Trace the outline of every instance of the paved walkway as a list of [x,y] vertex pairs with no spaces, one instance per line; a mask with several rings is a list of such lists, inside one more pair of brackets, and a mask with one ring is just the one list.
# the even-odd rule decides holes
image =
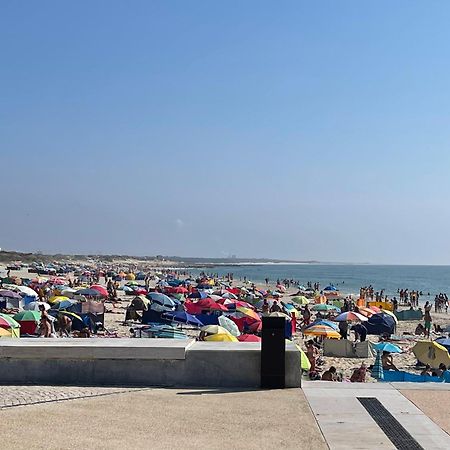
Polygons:
[[[328,448],[301,389],[291,389],[267,391],[235,390],[161,389],[133,389],[53,387],[13,387],[1,386],[0,397],[9,398],[0,413],[0,436],[9,449],[71,449],[90,448],[111,450],[128,448],[137,449],[170,449],[174,448],[220,450],[225,448],[238,449],[307,449],[324,450]],[[43,398],[48,399],[47,403],[33,404]],[[10,401],[16,401],[19,406],[11,408]],[[73,400],[62,401],[68,397]]]
[[108,388],[96,387],[75,387],[53,386],[0,386],[0,410],[11,407],[22,406],[44,403],[84,398],[109,395],[140,390],[136,388],[122,388],[112,387]]
[[[418,398],[418,405],[434,391],[437,398],[444,392],[450,393],[450,385],[429,383],[428,385],[415,383],[370,383],[364,384],[321,382],[303,382],[303,390],[327,442],[331,450],[346,449],[392,449],[396,448],[358,400],[358,398],[367,397],[377,398],[384,406],[424,449],[439,449],[446,450],[450,448],[450,436],[419,408],[406,397],[410,393]],[[441,410],[446,414],[445,410],[449,404],[441,401]]]

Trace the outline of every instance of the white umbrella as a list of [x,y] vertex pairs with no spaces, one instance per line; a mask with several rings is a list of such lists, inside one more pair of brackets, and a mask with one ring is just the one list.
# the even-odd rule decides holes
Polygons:
[[31,302],[24,306],[24,310],[29,310],[38,311],[40,305],[44,305],[45,310],[49,310],[51,308],[49,304],[45,302],[35,301],[33,302]]
[[236,337],[240,335],[241,334],[235,322],[234,322],[230,319],[222,315],[221,314],[218,319],[219,324],[228,331],[234,336]]

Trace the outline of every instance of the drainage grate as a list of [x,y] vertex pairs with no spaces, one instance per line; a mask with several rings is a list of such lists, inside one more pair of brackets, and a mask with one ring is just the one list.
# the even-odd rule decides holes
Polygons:
[[367,398],[359,397],[358,400],[398,450],[424,450],[423,448],[399,422],[395,418],[382,404],[377,398]]

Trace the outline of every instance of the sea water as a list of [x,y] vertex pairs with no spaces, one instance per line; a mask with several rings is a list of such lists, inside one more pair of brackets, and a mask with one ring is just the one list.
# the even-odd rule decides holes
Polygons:
[[[278,279],[292,279],[298,281],[305,286],[308,281],[320,283],[321,289],[331,284],[337,287],[343,294],[358,294],[361,287],[372,285],[375,292],[384,290],[384,295],[391,297],[398,296],[398,289],[416,290],[423,293],[422,301],[433,299],[436,294],[450,292],[450,266],[374,265],[309,264],[263,264],[261,265],[239,265],[227,266],[221,265],[202,270],[209,273],[214,272],[222,276],[232,272],[236,284],[245,277],[252,282],[264,283],[265,278],[269,278],[269,283],[274,283]],[[202,269],[190,271],[195,274],[201,273]]]

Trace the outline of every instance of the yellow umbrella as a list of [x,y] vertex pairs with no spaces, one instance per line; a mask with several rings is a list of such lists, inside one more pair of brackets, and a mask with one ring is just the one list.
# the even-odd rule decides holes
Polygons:
[[442,363],[448,367],[450,364],[450,356],[446,348],[439,344],[435,342],[427,341],[418,341],[412,350],[414,354],[420,362],[424,364],[429,364],[433,368],[437,368]]
[[221,326],[217,325],[208,325],[200,328],[200,330],[204,332],[212,335],[221,334],[229,334],[231,335],[228,330]]
[[70,300],[69,297],[63,296],[52,296],[54,297],[49,297],[51,298],[47,301],[51,304],[54,304],[62,301],[69,300]]
[[323,336],[323,337],[339,339],[341,338],[341,336],[337,331],[330,327],[325,325],[314,325],[309,327],[303,331],[303,334],[308,335],[319,336]]
[[304,305],[309,304],[309,300],[304,296],[296,296],[291,299],[291,300],[296,303],[300,305]]
[[228,333],[218,333],[220,334],[215,334],[208,336],[207,336],[203,339],[206,341],[225,342],[239,342],[237,338]]
[[256,320],[261,320],[260,316],[253,310],[249,308],[238,306],[236,309],[236,311],[248,317],[250,317]]
[[[294,344],[299,351],[301,356],[301,369],[305,371],[309,371],[311,366],[309,359],[308,360],[307,356],[301,348],[301,347],[294,342]],[[290,341],[286,339],[286,343],[290,343],[292,341]]]

